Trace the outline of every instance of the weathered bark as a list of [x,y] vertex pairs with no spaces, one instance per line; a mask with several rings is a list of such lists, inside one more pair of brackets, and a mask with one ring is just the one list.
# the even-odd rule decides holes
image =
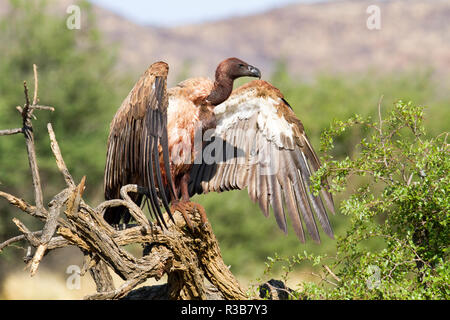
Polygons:
[[[87,258],[83,270],[89,270],[97,287],[97,293],[85,298],[90,299],[116,299],[124,297],[138,285],[150,278],[159,279],[167,273],[167,287],[160,287],[165,293],[157,294],[152,290],[153,295],[170,299],[207,299],[216,290],[216,297],[227,299],[245,299],[246,295],[223,261],[218,244],[209,224],[203,225],[198,212],[194,212],[191,219],[194,226],[194,232],[187,226],[180,212],[174,212],[175,223],[169,222],[167,230],[147,221],[144,226],[135,225],[123,230],[117,230],[108,225],[104,220],[101,213],[84,203],[80,195],[83,183],[72,189],[66,189],[55,197],[66,205],[65,218],[56,220],[57,215],[49,214],[42,231],[37,233],[30,232],[23,223],[16,219],[14,220],[24,237],[15,237],[16,241],[26,240],[33,247],[37,249],[29,265],[33,275],[46,252],[70,245],[78,246]],[[139,243],[147,246],[143,258],[137,258],[124,249],[124,245]],[[125,283],[118,288],[114,288],[111,276],[107,267],[124,279]],[[123,187],[131,192],[137,191],[137,186],[130,185]],[[54,234],[48,239],[48,230],[54,230]],[[139,215],[145,216],[139,208]],[[24,208],[32,207],[27,204]],[[211,283],[216,289],[212,290]]]

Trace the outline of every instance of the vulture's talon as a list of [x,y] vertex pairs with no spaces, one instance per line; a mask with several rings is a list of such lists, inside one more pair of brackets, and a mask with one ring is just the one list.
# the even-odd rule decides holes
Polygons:
[[202,205],[189,201],[182,200],[176,202],[172,204],[171,209],[172,212],[179,211],[182,215],[191,231],[195,231],[191,220],[189,216],[189,214],[195,214],[197,211],[200,215],[201,225],[200,223],[200,228],[203,229],[206,227],[207,223],[206,212]]
[[189,208],[189,206],[190,202],[188,202],[177,200],[178,201],[174,201],[170,208],[171,212],[173,212],[177,211],[181,213],[186,223],[191,231],[193,231],[194,230],[192,222],[188,215],[190,211]]
[[193,211],[198,211],[198,213],[200,214],[201,222],[201,226],[203,230],[206,227],[207,223],[207,221],[206,212],[203,206],[197,203],[191,202],[192,203]]

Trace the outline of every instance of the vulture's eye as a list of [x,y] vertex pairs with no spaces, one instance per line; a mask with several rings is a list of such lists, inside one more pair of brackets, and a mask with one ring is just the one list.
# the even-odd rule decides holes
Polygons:
[[246,66],[243,64],[239,64],[240,65],[238,66],[242,68]]

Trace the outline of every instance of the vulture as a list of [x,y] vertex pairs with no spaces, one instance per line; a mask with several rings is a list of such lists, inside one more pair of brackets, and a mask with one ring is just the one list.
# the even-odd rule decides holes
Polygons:
[[[138,192],[130,195],[137,205],[147,205],[150,212],[161,226],[166,226],[162,212],[166,211],[171,219],[175,210],[180,211],[191,228],[189,213],[196,209],[201,213],[202,221],[206,222],[205,210],[199,205],[189,200],[193,195],[247,188],[249,197],[258,204],[266,218],[272,211],[279,228],[287,234],[286,214],[290,217],[291,223],[296,235],[302,243],[306,241],[305,228],[313,241],[320,242],[316,219],[326,234],[333,239],[333,233],[327,213],[327,209],[334,214],[334,204],[326,183],[318,196],[310,192],[310,175],[320,167],[319,160],[304,130],[303,124],[296,116],[281,92],[268,82],[261,80],[261,73],[257,68],[237,58],[230,58],[221,62],[216,69],[214,81],[201,77],[188,79],[167,90],[166,82],[169,68],[165,62],[157,62],[151,65],[140,78],[123,102],[111,122],[108,142],[104,181],[104,193],[107,200],[120,198],[120,187],[129,184],[138,184]],[[105,209],[104,218],[111,225],[129,222],[130,215],[126,207],[113,207]],[[240,77],[253,77],[258,78],[233,90],[234,80]]]

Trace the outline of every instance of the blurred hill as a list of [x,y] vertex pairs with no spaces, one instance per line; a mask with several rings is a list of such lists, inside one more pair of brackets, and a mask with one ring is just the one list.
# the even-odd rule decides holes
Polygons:
[[[153,61],[166,60],[173,70],[169,82],[173,83],[177,73],[183,72],[194,75],[212,75],[218,61],[226,57],[237,55],[262,69],[266,76],[273,70],[275,62],[284,59],[292,75],[309,78],[319,71],[346,72],[364,71],[370,68],[381,72],[403,70],[418,66],[432,67],[438,75],[450,72],[450,0],[404,1],[359,1],[332,1],[313,4],[294,4],[255,15],[235,17],[218,21],[171,28],[163,28],[138,25],[106,9],[93,5],[98,26],[109,44],[119,44],[119,68],[141,72]],[[379,5],[381,12],[381,30],[369,30],[365,24],[369,15],[365,10],[372,4]],[[61,0],[51,6],[55,13],[66,15],[66,8],[77,0]],[[0,13],[5,11],[6,0],[0,0]],[[167,15],[171,12],[161,12]]]

